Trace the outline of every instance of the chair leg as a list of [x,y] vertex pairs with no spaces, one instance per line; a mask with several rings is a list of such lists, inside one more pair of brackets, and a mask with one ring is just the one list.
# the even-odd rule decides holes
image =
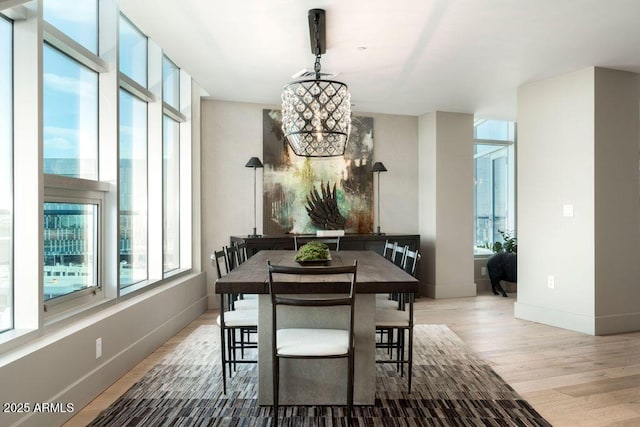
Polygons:
[[223,392],[226,396],[227,391],[226,386],[226,356],[225,335],[225,331],[222,327],[220,330],[221,336],[221,348],[222,370],[223,388]]
[[405,353],[404,348],[405,350],[405,330],[400,328],[398,328],[398,359],[400,362],[400,377],[404,376]]
[[278,426],[279,398],[279,358],[273,354],[273,359],[272,363],[273,365],[272,369],[273,383],[273,395],[274,425]]
[[348,425],[351,425],[352,418],[353,412],[354,388],[354,350],[352,349],[350,355],[348,359],[348,364],[347,399],[347,417]]
[[408,331],[409,336],[408,349],[408,391],[409,395],[411,393],[412,379],[412,373],[413,351],[413,329],[411,326]]

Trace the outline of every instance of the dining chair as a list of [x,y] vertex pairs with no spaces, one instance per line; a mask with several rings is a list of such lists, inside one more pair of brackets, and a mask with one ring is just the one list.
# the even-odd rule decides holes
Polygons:
[[[357,272],[357,261],[351,266],[323,267],[294,267],[268,264],[268,281],[272,307],[272,353],[273,399],[274,417],[277,424],[279,405],[280,359],[324,359],[347,358],[347,406],[349,421],[353,410],[354,366],[354,334],[353,329],[354,315],[355,288]],[[329,329],[290,325],[280,327],[278,314],[280,306],[296,306],[308,311],[320,307],[332,307],[343,306],[348,308],[348,325],[340,329]],[[285,277],[293,275],[317,275],[345,276],[349,278],[348,289],[344,294],[332,295],[326,297],[291,294]]]
[[239,264],[241,264],[245,262],[248,258],[247,246],[246,242],[243,241],[239,243],[236,242],[234,245],[236,247],[237,251],[237,255]]
[[388,240],[386,240],[384,246],[382,256],[386,259],[390,261],[392,261],[392,256],[398,244],[397,242],[392,242]]
[[329,248],[331,250],[339,251],[340,245],[340,236],[330,238],[318,237],[307,237],[309,236],[304,237],[294,236],[294,247],[296,251],[300,249],[300,247],[309,242],[318,242],[326,244]]
[[226,255],[227,259],[228,267],[230,271],[236,268],[240,264],[239,253],[238,249],[236,245],[229,246],[224,246],[224,251]]
[[404,261],[405,252],[409,249],[408,245],[402,246],[398,244],[396,244],[393,250],[391,260],[397,266],[402,268]]
[[[258,319],[257,304],[252,310],[249,306],[242,307],[241,301],[237,301],[234,294],[220,294],[220,313],[216,320],[216,322],[220,329],[221,345],[221,357],[223,388],[223,394],[227,392],[226,382],[227,376],[227,367],[230,377],[232,370],[236,370],[236,365],[240,363],[257,363],[257,360],[245,359],[245,350],[257,347],[257,343],[250,340],[251,334],[256,336]],[[219,279],[230,272],[227,265],[228,258],[225,249],[215,252],[211,256],[212,264],[215,264],[217,274]],[[236,355],[239,350],[240,358]],[[236,309],[241,307],[246,309]]]
[[[396,358],[392,357],[388,359],[376,358],[376,363],[394,363],[398,366],[401,377],[404,375],[404,366],[407,365],[408,389],[408,393],[411,393],[412,381],[413,347],[414,307],[414,293],[408,293],[401,295],[402,304],[400,309],[392,310],[376,306],[375,315],[376,332],[384,332],[380,335],[387,340],[377,347],[382,347],[388,350],[387,354],[392,356],[395,349]],[[418,250],[413,251],[407,248],[404,253],[404,257],[402,268],[414,277],[417,270],[417,265],[420,259],[420,255]],[[405,346],[407,350],[405,358]],[[408,310],[405,309],[408,304]]]

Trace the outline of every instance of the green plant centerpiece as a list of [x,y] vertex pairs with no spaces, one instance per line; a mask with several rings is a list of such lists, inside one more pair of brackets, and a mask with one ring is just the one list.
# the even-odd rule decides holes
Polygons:
[[302,246],[297,252],[295,257],[295,261],[299,262],[318,261],[326,261],[330,259],[328,246],[326,244],[319,242],[309,242]]

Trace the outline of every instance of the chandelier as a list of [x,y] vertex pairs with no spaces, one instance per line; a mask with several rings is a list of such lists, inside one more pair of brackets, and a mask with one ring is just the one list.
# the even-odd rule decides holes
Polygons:
[[285,86],[282,95],[282,128],[286,139],[296,155],[307,157],[324,157],[343,156],[351,127],[351,112],[350,95],[346,84],[337,81],[321,79],[320,57],[326,51],[325,32],[325,11],[321,9],[313,9],[308,12],[312,51],[315,55],[314,79],[305,79],[292,82]]

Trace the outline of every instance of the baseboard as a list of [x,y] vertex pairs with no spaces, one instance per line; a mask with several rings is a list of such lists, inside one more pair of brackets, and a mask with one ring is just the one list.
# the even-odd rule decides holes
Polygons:
[[557,310],[546,307],[533,306],[516,301],[514,305],[514,317],[521,319],[535,322],[578,332],[591,335],[595,334],[594,326],[595,324],[595,317],[589,316]]

